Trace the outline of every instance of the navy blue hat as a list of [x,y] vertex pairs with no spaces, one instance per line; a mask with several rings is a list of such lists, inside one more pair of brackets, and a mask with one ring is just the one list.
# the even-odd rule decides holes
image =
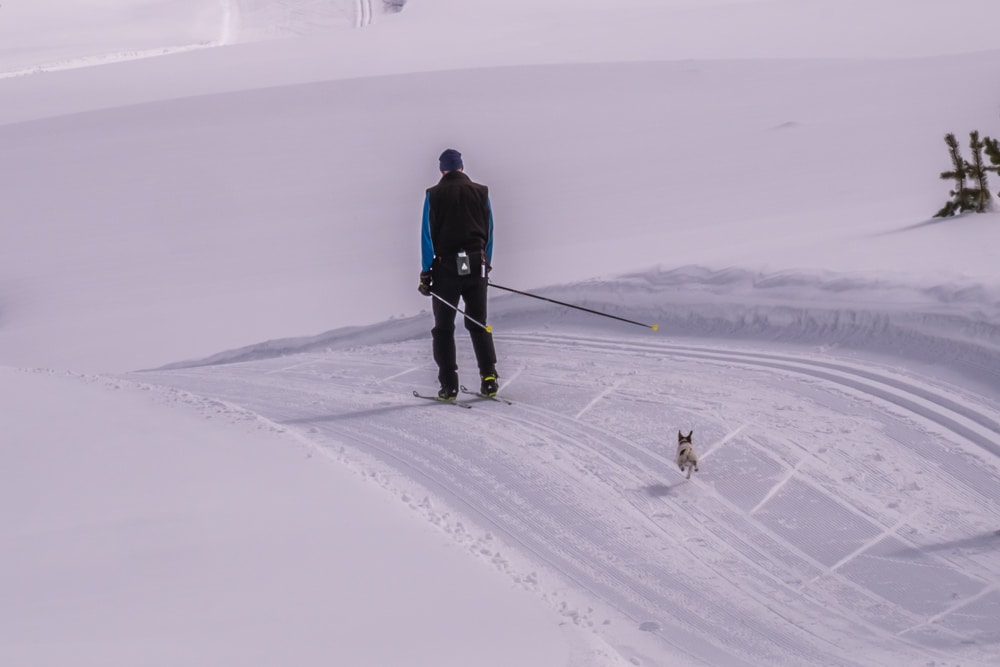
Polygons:
[[456,171],[464,168],[461,153],[454,149],[447,149],[441,154],[439,159],[440,171],[445,172]]

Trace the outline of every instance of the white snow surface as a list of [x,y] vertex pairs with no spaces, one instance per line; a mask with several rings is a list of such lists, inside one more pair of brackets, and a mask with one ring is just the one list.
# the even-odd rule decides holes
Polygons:
[[[0,5],[0,569],[0,665],[640,665],[997,665],[1000,637],[1000,213],[931,219],[947,198],[945,132],[1000,134],[999,4],[992,0],[411,0],[396,14],[375,0],[14,0]],[[437,181],[437,154],[458,147],[471,177],[490,185],[496,220],[495,283],[551,299],[490,291],[503,403],[462,396],[469,410],[411,397],[436,390],[427,300],[416,293],[422,191]],[[688,481],[673,462],[678,430],[693,430],[701,467]],[[460,379],[478,382],[468,337],[458,328]],[[607,318],[552,303],[554,299],[629,320]]]

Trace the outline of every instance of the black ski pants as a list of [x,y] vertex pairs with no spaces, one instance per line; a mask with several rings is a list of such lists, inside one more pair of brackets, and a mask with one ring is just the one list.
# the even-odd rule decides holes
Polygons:
[[[487,325],[487,301],[488,281],[476,267],[469,275],[461,276],[447,265],[435,267],[433,277],[433,292],[449,304],[458,308],[460,299],[464,302],[464,310],[469,317]],[[455,336],[455,324],[457,312],[437,299],[433,299],[434,326],[432,332],[434,358],[439,370],[438,378],[442,386],[457,388],[458,384]],[[496,374],[496,356],[492,334],[468,319],[463,318],[470,337],[481,376]]]

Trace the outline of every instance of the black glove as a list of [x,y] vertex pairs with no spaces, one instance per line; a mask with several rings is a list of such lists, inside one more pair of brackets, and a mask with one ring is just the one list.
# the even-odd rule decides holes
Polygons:
[[431,296],[432,278],[432,271],[424,271],[420,273],[420,282],[417,290],[424,296]]

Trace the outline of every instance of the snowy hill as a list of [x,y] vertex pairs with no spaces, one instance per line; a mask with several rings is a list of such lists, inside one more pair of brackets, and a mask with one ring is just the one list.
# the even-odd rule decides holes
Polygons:
[[[411,0],[396,14],[374,1],[43,1],[0,7],[0,140],[4,158],[0,244],[0,485],[5,528],[0,544],[0,664],[73,664],[654,665],[986,665],[995,662],[1000,608],[1000,216],[929,219],[947,198],[945,132],[1000,135],[1000,57],[993,39],[1000,9],[995,2],[579,0]],[[413,399],[411,390],[434,390],[427,301],[416,292],[420,204],[442,148],[462,149],[470,176],[490,185],[496,216],[495,282],[639,322],[659,324],[659,332],[498,290],[490,296],[505,404],[476,402],[468,411]],[[671,462],[678,429],[693,430],[703,466],[688,482]],[[472,385],[470,348],[459,335],[462,380]],[[947,30],[958,15],[980,17]]]

